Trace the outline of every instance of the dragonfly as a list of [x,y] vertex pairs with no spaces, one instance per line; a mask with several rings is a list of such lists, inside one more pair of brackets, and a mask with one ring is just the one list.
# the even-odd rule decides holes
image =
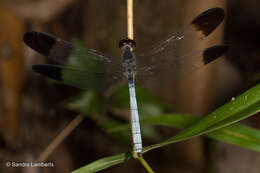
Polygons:
[[[195,69],[206,65],[225,54],[228,50],[230,46],[223,44],[217,45],[182,56],[173,56],[180,41],[185,39],[193,39],[202,40],[211,34],[221,23],[224,19],[225,13],[222,8],[212,8],[203,12],[197,16],[183,29],[172,35],[167,39],[141,53],[136,55],[134,50],[136,46],[136,42],[128,38],[123,39],[118,43],[122,53],[121,59],[112,56],[108,56],[95,50],[86,48],[79,47],[69,42],[46,33],[34,31],[26,32],[23,39],[26,45],[27,45],[53,62],[49,64],[37,64],[32,66],[33,71],[41,74],[65,84],[84,89],[88,89],[103,86],[106,88],[108,84],[112,84],[117,80],[124,78],[128,81],[130,103],[130,110],[131,116],[130,120],[132,141],[133,147],[132,152],[133,158],[138,158],[142,156],[142,143],[141,132],[137,102],[135,90],[135,84],[136,76],[145,77],[154,71],[167,69],[166,66],[178,70],[179,68],[177,62],[182,61],[190,57],[196,57],[191,59]],[[146,57],[145,66],[139,65],[137,60],[142,57]],[[97,82],[100,77],[102,77],[101,83]],[[189,35],[196,35],[194,38]]]

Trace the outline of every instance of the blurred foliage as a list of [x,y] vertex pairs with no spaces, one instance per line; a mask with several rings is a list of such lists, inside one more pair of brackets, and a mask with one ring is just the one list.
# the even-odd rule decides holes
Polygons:
[[79,95],[76,96],[71,99],[71,103],[70,101],[67,106],[68,106],[69,109],[84,113],[88,115],[96,114],[97,113],[101,113],[103,108],[102,104],[103,100],[101,98],[96,92],[92,91],[87,91],[89,92],[83,92]]
[[[108,98],[104,98],[101,94],[96,91],[91,90],[81,93],[69,101],[68,100],[67,106],[69,109],[84,113],[87,117],[92,119],[104,129],[109,133],[111,129],[117,127],[121,126],[127,122],[123,121],[120,121],[116,118],[107,115],[105,112],[109,111],[114,114],[117,114],[117,112],[113,112],[114,109],[119,110],[128,116],[127,119],[131,118],[130,117],[129,108],[129,91],[127,85],[120,88]],[[140,119],[147,117],[154,116],[162,114],[167,107],[167,105],[163,103],[157,98],[148,91],[142,88],[137,87],[136,91],[137,97],[139,103],[139,109]],[[123,144],[129,147],[131,143],[131,139],[130,128],[126,128],[117,133],[112,134],[115,138]],[[143,137],[150,139],[160,139],[159,133],[152,127],[141,128]]]
[[98,91],[100,92],[102,84],[102,75],[100,79],[99,77],[100,73],[104,67],[101,66],[103,65],[93,58],[93,56],[87,51],[90,49],[85,48],[83,42],[79,41],[81,40],[73,39],[73,44],[76,49],[74,50],[72,55],[68,58],[68,62],[65,62],[65,66],[69,68],[68,69],[64,69],[62,74],[62,78],[65,84],[66,84],[77,87],[86,89],[87,88]]
[[[169,108],[169,105],[166,104],[161,101],[150,92],[148,90],[137,86],[136,89],[136,95],[139,105],[138,103],[139,114],[143,117],[161,114],[165,109]],[[128,109],[130,105],[129,104],[129,90],[127,85],[125,85],[115,92],[109,99],[109,105],[115,107],[121,108]]]

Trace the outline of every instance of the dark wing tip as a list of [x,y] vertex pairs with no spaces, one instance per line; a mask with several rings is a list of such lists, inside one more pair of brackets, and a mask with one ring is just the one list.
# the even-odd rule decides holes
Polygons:
[[206,49],[203,53],[203,60],[204,64],[207,64],[213,61],[219,57],[221,57],[223,55],[229,50],[230,46],[228,45],[217,45],[210,47]]
[[58,81],[62,81],[62,68],[61,68],[58,66],[46,64],[41,64],[37,65],[33,65],[32,67],[32,70],[43,75],[56,80]]
[[46,56],[48,56],[51,49],[56,42],[56,38],[53,36],[49,35],[45,33],[33,31],[29,32],[26,32],[24,35],[23,39],[25,43],[26,44],[33,49],[38,52]]
[[216,29],[216,28],[223,20],[225,16],[225,13],[223,9],[221,8],[212,8],[205,11],[198,16],[194,19],[193,18],[192,25],[197,29],[195,30],[201,31],[205,38],[207,36]]

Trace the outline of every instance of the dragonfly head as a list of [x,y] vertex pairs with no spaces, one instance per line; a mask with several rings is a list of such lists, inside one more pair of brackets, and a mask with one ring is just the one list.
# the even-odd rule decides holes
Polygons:
[[134,40],[127,38],[126,39],[122,39],[119,43],[119,48],[123,50],[127,48],[128,46],[132,52],[133,50],[133,48],[136,47],[136,42]]

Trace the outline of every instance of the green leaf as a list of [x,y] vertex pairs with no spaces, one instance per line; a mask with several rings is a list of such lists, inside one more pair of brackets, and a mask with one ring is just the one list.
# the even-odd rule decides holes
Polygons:
[[93,173],[99,171],[100,171],[107,168],[124,162],[129,159],[130,159],[131,155],[127,154],[120,154],[118,155],[113,156],[109,157],[106,157],[93,162],[90,164],[74,171],[71,173]]
[[[236,99],[226,104],[215,111],[208,116],[201,119],[198,117],[174,115],[150,117],[142,121],[144,124],[159,125],[165,125],[180,128],[187,128],[180,134],[161,143],[146,147],[143,149],[143,153],[151,150],[157,148],[173,143],[189,139],[190,138],[204,134],[209,133],[208,136],[212,138],[238,145],[253,150],[260,151],[260,138],[259,131],[255,129],[239,125],[234,125],[227,127],[226,126],[230,125],[238,121],[246,118],[260,111],[260,83],[253,88],[249,90],[240,96]],[[93,172],[97,171],[102,170],[111,166],[121,163],[130,157],[126,154],[120,154],[112,157],[101,159],[90,164],[84,167],[77,170],[77,171],[88,172]],[[90,171],[90,167],[92,167],[95,166],[95,171]]]
[[183,132],[176,136],[167,140],[167,141],[147,147],[146,146],[143,150],[144,152],[176,142],[181,141],[197,136],[208,133],[213,131],[227,126],[237,122],[250,116],[260,111],[260,84],[258,84],[235,99],[226,104],[199,121],[192,125],[188,128],[183,131]]
[[[206,134],[206,137],[207,136],[213,139],[214,139],[232,144],[260,152],[260,131],[253,128],[248,127],[241,125],[234,124],[232,125]],[[180,128],[186,128],[190,126],[190,125],[199,121],[201,117],[197,117],[188,115],[174,115],[169,114],[171,115],[164,115],[155,117],[151,117],[144,120],[143,124],[154,125],[158,125],[171,127]]]
[[221,141],[229,143],[235,145],[252,150],[254,150],[260,152],[260,131],[256,129],[240,125],[235,124],[224,128],[207,134],[208,137]]

